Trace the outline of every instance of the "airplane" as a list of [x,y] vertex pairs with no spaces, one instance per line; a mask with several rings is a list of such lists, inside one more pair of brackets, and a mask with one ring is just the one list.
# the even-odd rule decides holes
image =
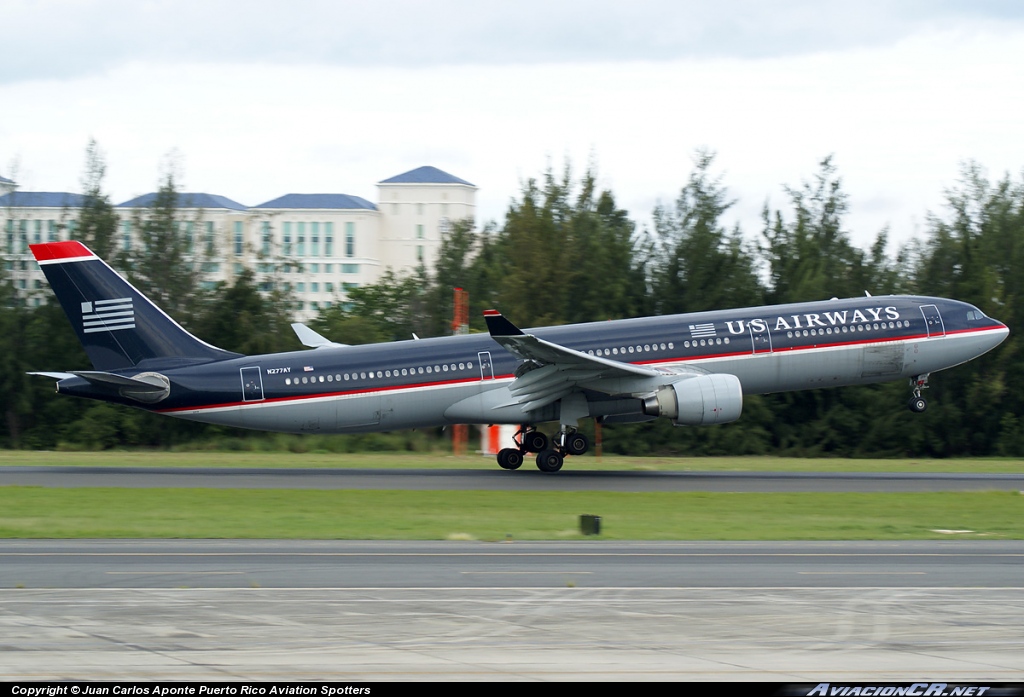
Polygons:
[[[970,361],[999,345],[1009,334],[1007,326],[963,301],[921,296],[873,296],[535,328],[523,331],[495,309],[484,312],[488,333],[350,346],[334,343],[300,324],[294,328],[307,350],[247,356],[217,348],[191,335],[79,241],[32,244],[31,249],[92,363],[92,370],[30,373],[56,379],[59,393],[126,405],[173,417],[242,428],[295,433],[347,433],[470,424],[519,425],[510,445],[496,455],[500,467],[515,471],[532,453],[541,472],[559,472],[567,455],[581,455],[589,449],[588,438],[578,430],[580,420],[593,417],[604,423],[641,422],[664,416],[677,425],[720,425],[740,418],[744,395],[910,379],[910,410],[922,413],[928,405],[922,394],[931,373]],[[549,438],[536,424],[558,422],[559,430]]]

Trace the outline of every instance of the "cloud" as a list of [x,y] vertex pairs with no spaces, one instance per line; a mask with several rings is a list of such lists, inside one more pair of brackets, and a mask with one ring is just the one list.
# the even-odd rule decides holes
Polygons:
[[701,1],[641,0],[625,3],[614,0],[521,0],[516,3],[488,3],[475,0],[350,0],[341,4],[332,0],[254,1],[242,4],[229,0],[81,0],[9,0],[0,7],[0,22],[4,25],[5,59],[0,62],[0,84],[43,79],[68,79],[100,73],[131,63],[210,63],[412,67],[446,65],[494,65],[676,60],[686,58],[782,56],[890,44],[919,31],[1022,22],[1024,4],[1006,0],[916,0],[900,3],[871,0],[855,3],[823,3],[818,0],[739,0],[711,3]]

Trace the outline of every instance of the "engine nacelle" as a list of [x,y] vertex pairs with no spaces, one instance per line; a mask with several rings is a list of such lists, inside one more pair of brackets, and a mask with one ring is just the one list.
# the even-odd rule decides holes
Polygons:
[[643,412],[648,415],[669,417],[676,425],[709,425],[727,423],[737,420],[741,415],[743,399],[741,384],[736,376],[729,374],[711,374],[685,378],[660,388],[653,394],[643,399]]

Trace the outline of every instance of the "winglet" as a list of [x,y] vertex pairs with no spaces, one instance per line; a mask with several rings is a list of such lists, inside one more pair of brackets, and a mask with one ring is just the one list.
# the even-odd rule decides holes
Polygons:
[[525,334],[521,330],[508,320],[498,311],[493,310],[485,310],[483,313],[489,332],[492,337],[499,336],[520,336]]

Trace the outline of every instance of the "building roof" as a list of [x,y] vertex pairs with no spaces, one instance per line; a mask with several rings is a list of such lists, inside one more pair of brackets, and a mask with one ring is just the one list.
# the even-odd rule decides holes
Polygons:
[[81,194],[65,192],[37,192],[15,191],[0,196],[0,207],[36,207],[49,208],[82,207],[85,197]]
[[355,209],[378,210],[374,204],[360,197],[343,194],[293,194],[282,196],[254,207],[258,209]]
[[[210,209],[218,208],[245,211],[248,207],[223,196],[201,193],[178,193],[178,208],[197,209],[195,208]],[[116,206],[120,208],[143,208],[152,206],[158,194],[153,192],[132,199]]]
[[381,184],[454,184],[470,186],[475,186],[470,183],[432,166],[423,166],[378,182]]

